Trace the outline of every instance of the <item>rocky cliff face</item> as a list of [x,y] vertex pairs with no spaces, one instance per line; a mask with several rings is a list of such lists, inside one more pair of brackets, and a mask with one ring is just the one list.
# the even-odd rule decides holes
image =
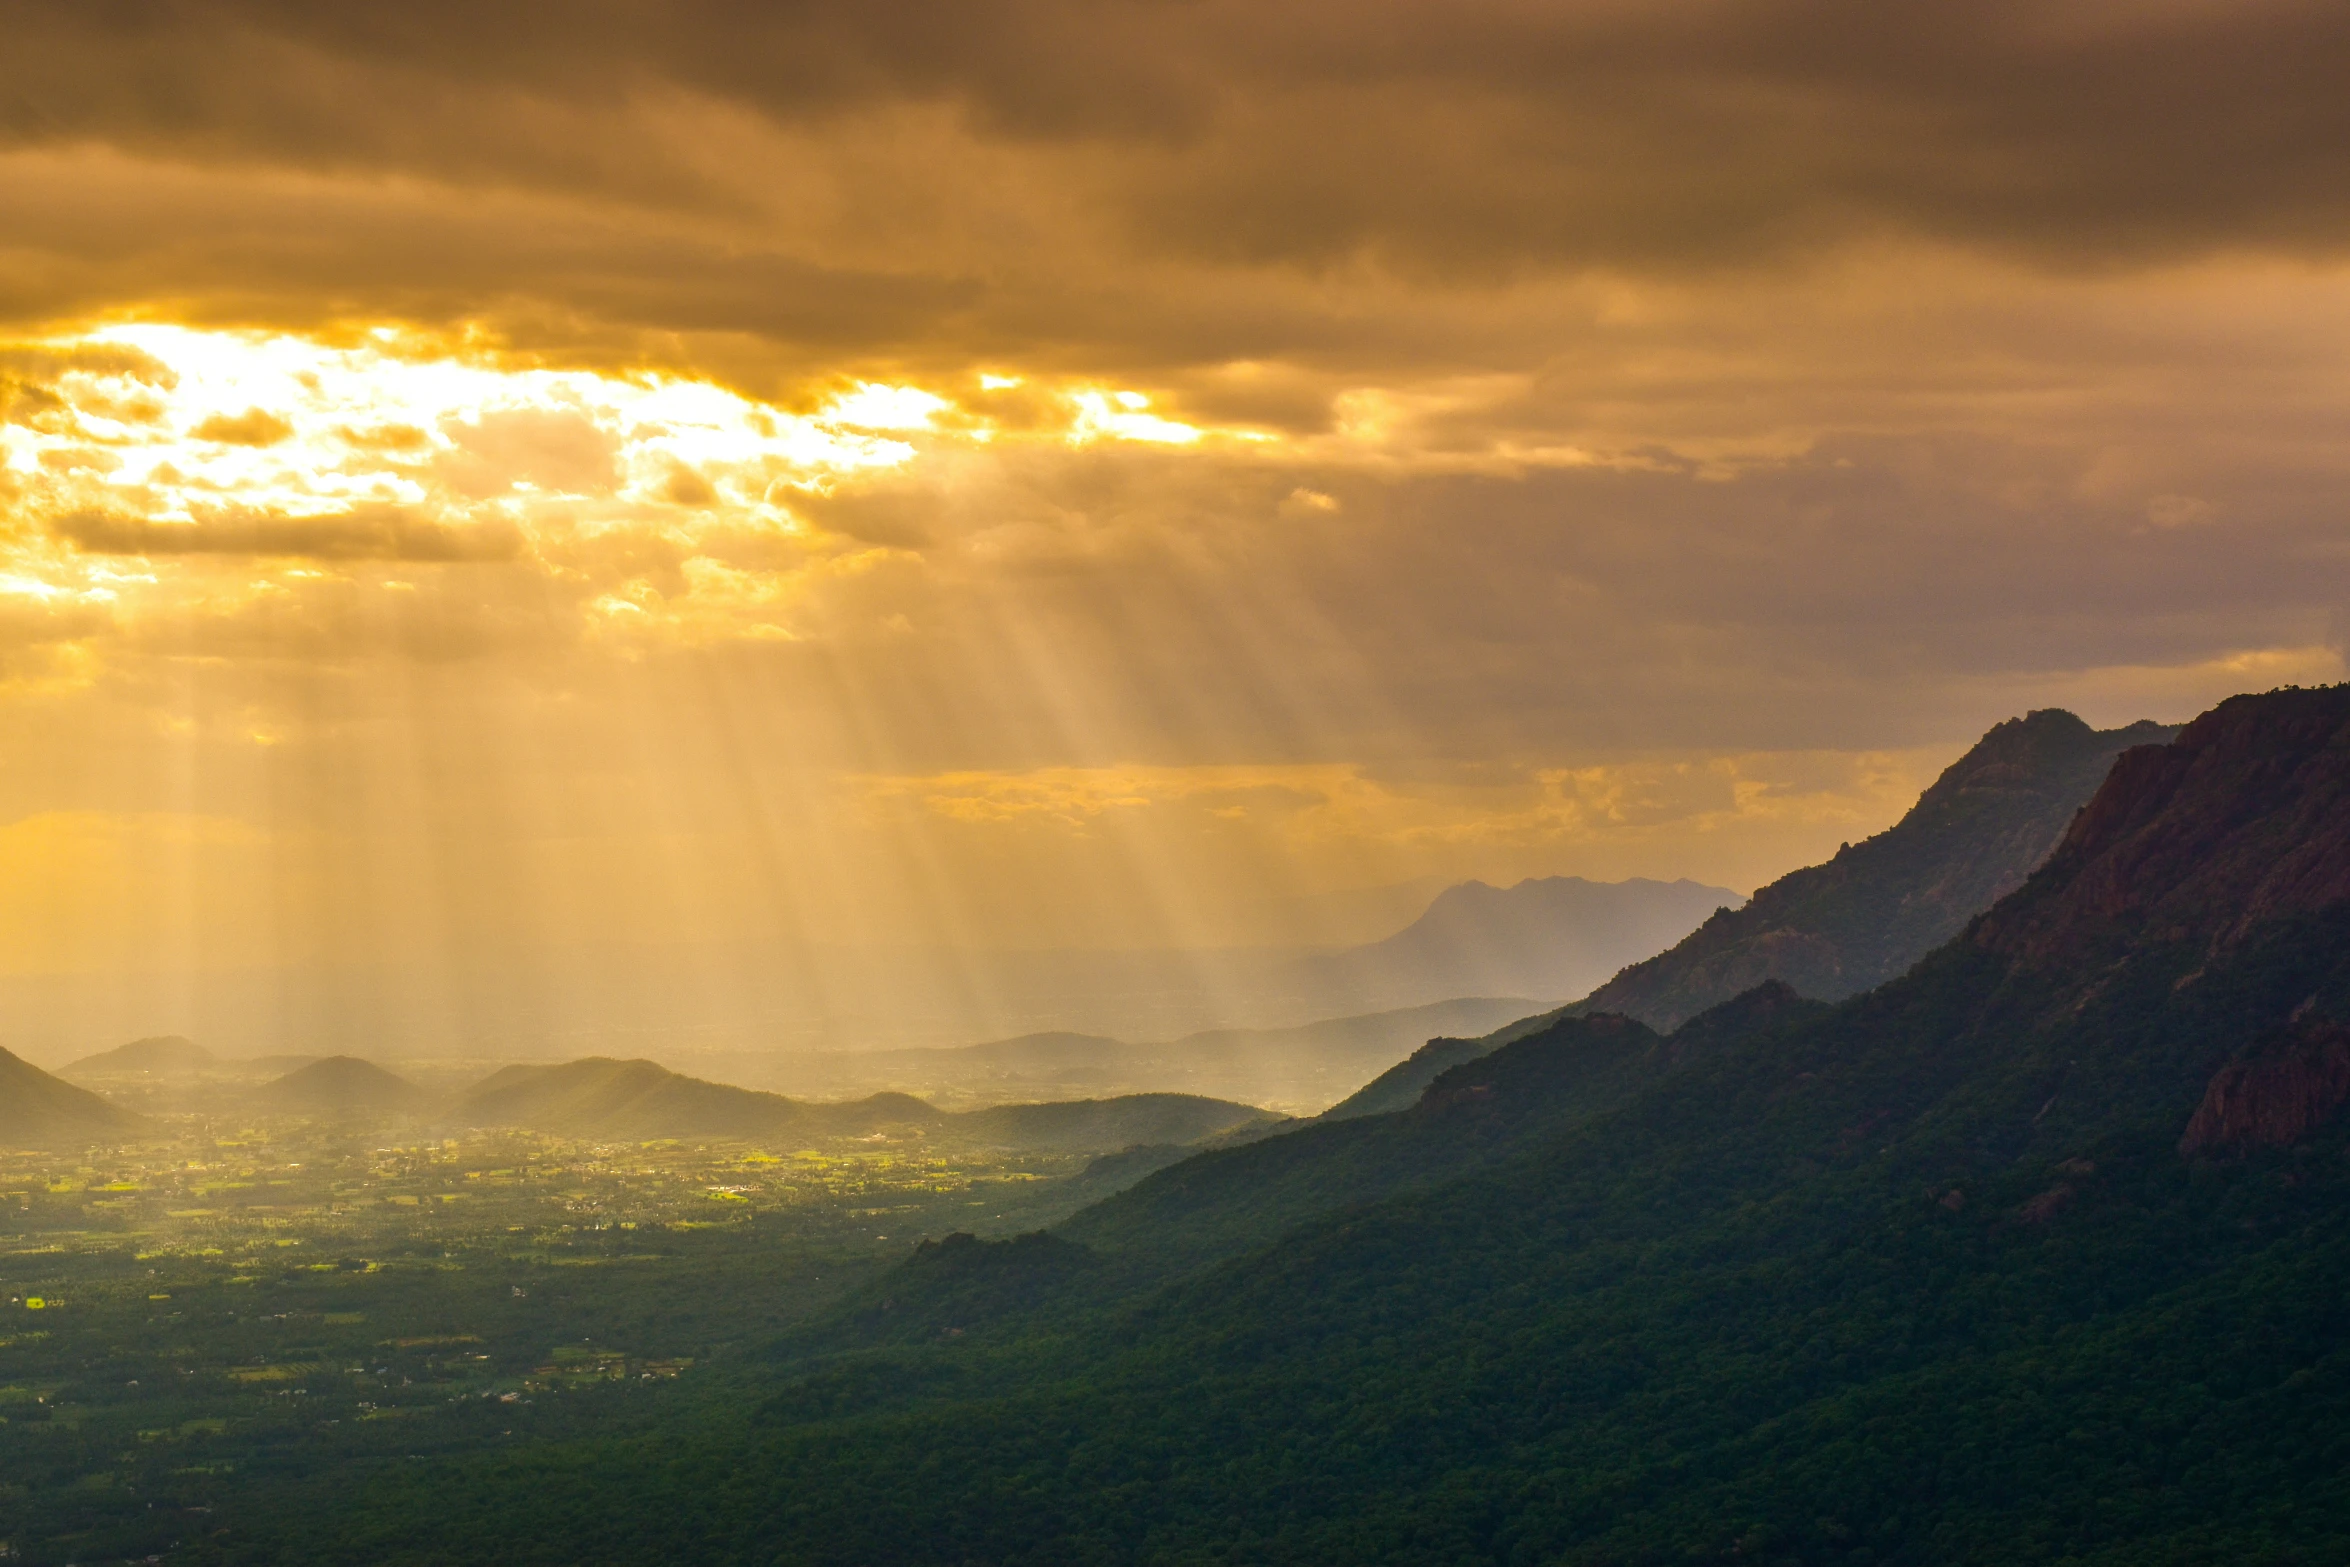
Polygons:
[[2190,1156],[2291,1145],[2334,1118],[2350,1098],[2350,1027],[2329,1018],[2307,1016],[2228,1063],[2214,1076],[2180,1143],[2180,1152]]
[[2138,748],[2123,754],[2030,886],[1980,921],[1971,934],[1978,946],[2032,966],[2071,962],[2115,936],[2150,942],[2198,941],[2215,955],[2267,921],[2318,913],[2350,899],[2350,686],[2232,698],[2194,721],[2169,745]]
[[1576,1011],[1624,1013],[1664,1030],[1768,981],[1781,981],[1805,996],[1829,1001],[1871,989],[1901,974],[2025,880],[2063,836],[2068,824],[2122,752],[2169,739],[2178,731],[2150,723],[2097,732],[2071,713],[2051,709],[1999,724],[1942,775],[1899,824],[1820,865],[1797,871],[1758,892],[1744,908],[1722,911],[1669,952],[1624,970],[1577,1005]]

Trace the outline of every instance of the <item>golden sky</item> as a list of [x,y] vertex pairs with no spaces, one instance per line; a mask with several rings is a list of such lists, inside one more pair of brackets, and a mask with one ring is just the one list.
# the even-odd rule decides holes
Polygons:
[[1400,886],[1549,874],[1690,876],[1744,890],[1881,826],[1991,721],[2052,704],[2104,723],[2186,716],[2232,690],[2341,679],[2350,599],[2350,11],[2261,0],[2001,0],[1955,8],[1843,3],[717,3],[0,3],[0,975],[183,975],[357,964],[499,968],[623,946],[1201,947],[1377,936]]

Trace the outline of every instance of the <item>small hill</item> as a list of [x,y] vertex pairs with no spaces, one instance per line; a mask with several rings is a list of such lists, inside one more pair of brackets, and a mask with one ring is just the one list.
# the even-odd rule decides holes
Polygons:
[[1668,1028],[1768,979],[1783,980],[1803,995],[1831,1001],[1868,990],[1900,975],[2023,882],[2043,861],[2125,750],[2167,743],[2179,730],[2147,722],[2099,732],[2069,712],[2049,708],[1998,725],[1944,772],[1894,828],[1762,888],[1742,909],[1723,909],[1668,951],[1623,970],[1575,1005],[1578,1011],[1623,1013]]
[[805,1107],[783,1096],[704,1081],[675,1073],[647,1059],[621,1060],[597,1057],[548,1066],[522,1065],[506,1067],[466,1091],[443,1119],[460,1126],[518,1126],[569,1136],[637,1140],[677,1136],[766,1137],[805,1119]]
[[951,1128],[964,1136],[1045,1151],[1114,1151],[1150,1145],[1189,1144],[1273,1119],[1251,1106],[1194,1095],[1155,1093],[1105,1099],[991,1107],[951,1117]]
[[914,1096],[889,1091],[843,1102],[810,1102],[685,1076],[647,1060],[590,1058],[559,1065],[507,1067],[469,1089],[442,1119],[457,1126],[515,1125],[567,1136],[629,1140],[671,1137],[822,1138],[902,1132],[1056,1152],[1107,1152],[1147,1143],[1188,1143],[1266,1118],[1250,1106],[1187,1095],[1154,1094],[1081,1101],[997,1106],[958,1114],[945,1112]]
[[98,1077],[125,1076],[185,1077],[200,1075],[215,1068],[219,1063],[212,1053],[179,1035],[146,1037],[72,1062],[62,1070],[64,1075]]
[[430,1098],[423,1089],[374,1063],[354,1056],[330,1056],[315,1061],[256,1089],[252,1101],[260,1108],[283,1114],[296,1114],[338,1119],[355,1119],[411,1115],[420,1110]]
[[146,1118],[116,1107],[92,1092],[67,1082],[0,1048],[0,1147],[33,1148],[63,1148],[117,1140],[143,1132],[153,1124]]
[[1380,942],[1303,963],[1307,981],[1371,1001],[1394,1003],[1460,995],[1518,995],[1562,999],[1581,996],[1622,968],[1667,949],[1719,911],[1744,901],[1734,891],[1685,880],[1663,882],[1642,878],[1607,884],[1575,877],[1529,879],[1501,889],[1474,880],[1445,890],[1411,926]]
[[790,1083],[797,1090],[835,1094],[886,1085],[916,1092],[1024,1102],[1053,1101],[1171,1092],[1308,1114],[1342,1097],[1435,1035],[1479,1034],[1543,1010],[1540,1002],[1514,997],[1472,996],[1285,1027],[1214,1029],[1161,1042],[1137,1044],[1079,1032],[1044,1032],[961,1047],[904,1049],[801,1060]]

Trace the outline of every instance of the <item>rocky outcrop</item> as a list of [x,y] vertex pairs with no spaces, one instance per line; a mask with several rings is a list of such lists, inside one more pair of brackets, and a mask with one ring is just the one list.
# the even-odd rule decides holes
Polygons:
[[2265,922],[2323,911],[2350,900],[2350,686],[2232,698],[2197,719],[2170,744],[2125,752],[2032,883],[1977,924],[1975,944],[2030,966],[2058,966],[2082,958],[2111,936],[2142,942],[2198,942],[2217,953]]
[[2180,1153],[2191,1157],[2265,1147],[2288,1147],[2333,1118],[2350,1099],[2350,1027],[2332,1019],[2308,1014],[2226,1064],[2214,1075],[2180,1142]]

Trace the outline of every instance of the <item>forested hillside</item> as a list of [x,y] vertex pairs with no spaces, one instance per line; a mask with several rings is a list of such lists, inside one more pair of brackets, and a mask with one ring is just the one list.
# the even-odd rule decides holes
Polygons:
[[[2116,772],[2038,876],[1908,976],[1825,1011],[1775,992],[1671,1034],[1593,1018],[1452,1069],[1409,1114],[1328,1125],[1177,1166],[1046,1236],[927,1245],[880,1290],[777,1353],[772,1390],[659,1436],[382,1469],[365,1487],[232,1511],[196,1555],[223,1561],[738,1562],[1273,1562],[2322,1563],[2350,1547],[2350,1148],[2340,1113],[2350,1078],[2327,1070],[2350,1008],[2350,689],[2235,699]],[[1366,1192],[1367,1146],[1405,1161],[1513,1133],[1538,1130],[1413,1189]]]

